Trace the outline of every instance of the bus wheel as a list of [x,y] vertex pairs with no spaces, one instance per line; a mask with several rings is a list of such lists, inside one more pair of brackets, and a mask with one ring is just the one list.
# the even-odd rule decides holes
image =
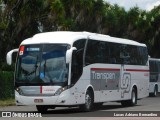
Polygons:
[[133,106],[137,104],[137,93],[135,88],[133,88],[131,96],[131,104],[129,105]]
[[92,94],[88,89],[85,96],[85,104],[79,107],[82,109],[82,110],[87,112],[91,111],[91,110],[93,106],[93,95]]
[[129,100],[127,100],[121,101],[122,106],[133,106],[137,104],[137,92],[135,88],[133,88],[132,91],[131,95],[131,99]]
[[38,112],[43,113],[47,112],[48,108],[48,106],[42,105],[36,105],[37,110]]
[[155,86],[153,95],[151,96],[156,97],[157,96],[158,90],[157,86]]

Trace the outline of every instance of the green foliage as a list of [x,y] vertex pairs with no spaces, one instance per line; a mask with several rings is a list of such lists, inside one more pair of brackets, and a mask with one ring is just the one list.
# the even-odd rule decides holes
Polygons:
[[0,74],[0,100],[14,97],[14,77],[13,72],[11,72],[1,71]]
[[13,63],[10,67],[8,64],[4,62],[0,62],[0,71],[14,71],[15,67],[15,65]]
[[6,29],[7,25],[5,23],[1,22],[0,25],[0,29],[2,30]]
[[156,7],[150,11],[145,11],[138,8],[137,6],[132,8],[128,11],[126,11],[121,7],[116,4],[112,5],[101,0],[11,0],[5,1],[7,0],[1,0],[0,3],[3,1],[5,4],[5,10],[2,12],[0,9],[0,53],[1,57],[0,59],[3,63],[5,60],[6,53],[10,50],[14,48],[18,48],[18,47],[22,40],[31,37],[35,34],[40,32],[44,32],[61,30],[66,31],[64,30],[79,31],[87,31],[100,33],[105,34],[116,37],[126,38],[141,42],[147,44],[149,48],[150,55],[153,57],[160,57],[160,53],[157,49],[160,45],[158,41],[160,32],[160,6]]
[[8,98],[6,99],[0,100],[0,106],[8,106],[15,105],[15,99],[13,98]]

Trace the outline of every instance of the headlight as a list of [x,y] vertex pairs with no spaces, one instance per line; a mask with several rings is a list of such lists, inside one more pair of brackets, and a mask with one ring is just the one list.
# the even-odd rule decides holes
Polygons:
[[67,89],[69,88],[67,87],[64,87],[60,88],[56,91],[54,95],[56,96],[61,94],[61,93]]
[[14,89],[21,95],[23,94],[22,90],[19,88]]

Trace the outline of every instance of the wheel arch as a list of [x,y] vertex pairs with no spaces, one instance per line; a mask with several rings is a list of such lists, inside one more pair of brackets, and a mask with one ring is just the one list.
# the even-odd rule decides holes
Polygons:
[[154,89],[155,87],[158,91],[158,86],[157,82],[154,86]]

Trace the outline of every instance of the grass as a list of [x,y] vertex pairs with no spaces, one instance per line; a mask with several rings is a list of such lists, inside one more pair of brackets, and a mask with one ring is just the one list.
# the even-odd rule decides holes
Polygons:
[[14,98],[10,98],[8,99],[0,100],[0,107],[3,106],[8,106],[15,105],[15,99]]

